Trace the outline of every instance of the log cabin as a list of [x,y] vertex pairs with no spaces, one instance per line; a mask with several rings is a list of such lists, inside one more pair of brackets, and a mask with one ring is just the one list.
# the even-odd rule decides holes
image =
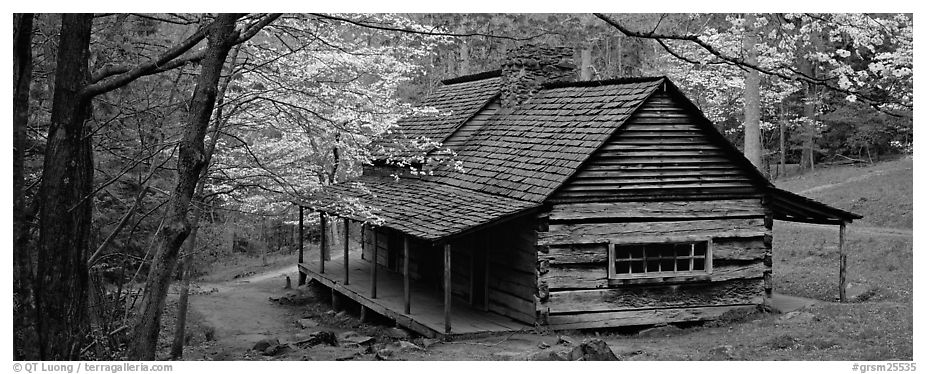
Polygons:
[[[399,144],[437,142],[442,146],[426,150],[429,159],[412,165],[428,172],[410,173],[407,167],[390,166],[386,156],[367,166],[358,179],[329,186],[314,199],[296,202],[303,208],[319,212],[323,226],[335,219],[344,220],[343,250],[329,247],[324,237],[315,260],[305,258],[300,248],[300,283],[309,278],[331,289],[333,301],[346,297],[360,305],[362,316],[372,310],[426,336],[444,337],[487,334],[545,326],[551,329],[578,329],[709,320],[733,309],[764,304],[772,294],[772,226],[775,219],[823,224],[844,225],[861,217],[774,187],[667,77],[624,78],[576,82],[571,48],[525,45],[511,51],[499,70],[446,80],[421,105],[435,110],[400,120],[397,129],[375,143],[383,154],[397,155],[409,151]],[[378,223],[338,203],[348,198],[374,210]]]

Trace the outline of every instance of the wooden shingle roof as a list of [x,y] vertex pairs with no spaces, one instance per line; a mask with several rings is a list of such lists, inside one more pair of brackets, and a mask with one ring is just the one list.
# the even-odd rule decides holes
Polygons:
[[502,112],[493,117],[460,148],[455,151],[466,173],[461,173],[448,169],[438,171],[436,181],[455,186],[487,193],[540,203],[566,180],[659,86],[664,78],[638,78],[640,79],[606,81],[595,84],[578,84],[545,88],[510,112]]
[[383,225],[412,235],[422,239],[432,240],[459,233],[476,226],[505,218],[539,205],[531,202],[488,194],[432,181],[409,178],[396,179],[388,177],[363,176],[356,180],[327,187],[324,198],[311,204],[315,208],[344,217],[360,220],[368,218],[359,214],[340,210],[339,203],[344,198],[355,198],[372,209],[372,213],[385,221]]
[[466,121],[473,116],[498,95],[501,83],[500,71],[496,71],[444,81],[444,85],[438,88],[418,105],[423,108],[432,108],[436,111],[417,114],[398,120],[396,129],[377,140],[377,144],[385,148],[389,151],[395,152],[395,148],[403,149],[403,142],[410,140],[427,139],[436,142],[442,142]]
[[[305,205],[339,215],[359,219],[365,219],[334,207],[339,198],[350,197],[372,208],[387,226],[423,239],[439,239],[537,207],[579,167],[660,85],[664,78],[637,78],[629,79],[547,86],[528,101],[511,110],[504,110],[492,117],[457,150],[457,160],[462,161],[463,173],[448,168],[438,169],[432,177],[394,179],[366,175],[354,181],[327,187],[325,191],[329,198]],[[500,77],[492,76],[453,80],[422,104],[450,110],[453,114],[440,117],[422,116],[403,120],[399,125],[404,135],[445,138],[499,94]]]

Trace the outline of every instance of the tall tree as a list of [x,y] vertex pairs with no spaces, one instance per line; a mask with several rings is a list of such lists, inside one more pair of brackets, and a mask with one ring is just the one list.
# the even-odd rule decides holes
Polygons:
[[34,318],[39,342],[37,351],[27,355],[29,359],[76,359],[79,353],[77,347],[86,329],[87,259],[89,255],[94,171],[91,134],[86,124],[91,111],[91,103],[97,96],[123,87],[141,77],[162,72],[195,62],[202,58],[202,53],[184,54],[199,43],[205,36],[205,28],[201,28],[185,39],[156,56],[138,64],[109,65],[91,74],[89,65],[91,36],[94,16],[90,14],[64,14],[61,18],[50,120],[39,191],[36,197],[38,208],[38,239],[35,251],[35,275],[32,290],[36,311]]
[[235,72],[235,64],[241,47],[240,43],[232,54],[228,68],[229,72],[226,77],[217,94],[216,107],[211,137],[205,149],[205,158],[204,165],[191,202],[193,206],[193,211],[190,218],[191,225],[190,232],[183,245],[183,261],[181,265],[182,279],[174,338],[171,348],[170,355],[172,359],[182,358],[186,334],[186,326],[190,284],[194,269],[195,255],[197,236],[203,211],[203,193],[210,167],[212,158],[221,135],[223,126],[227,120],[223,110],[223,104],[228,87],[231,82]]
[[128,354],[130,358],[151,360],[155,359],[157,338],[160,330],[160,320],[172,273],[176,266],[178,253],[183,242],[190,233],[190,223],[187,216],[191,200],[206,162],[204,140],[217,97],[218,85],[224,63],[231,49],[236,44],[247,40],[280,15],[268,15],[252,23],[250,27],[240,32],[235,28],[237,20],[244,16],[240,14],[220,14],[205,30],[207,45],[202,58],[200,71],[191,101],[189,115],[184,127],[180,143],[177,170],[177,181],[171,195],[162,229],[155,238],[156,251],[152,260],[139,312],[134,324],[133,331],[135,337],[129,347]]
[[[761,115],[760,102],[760,80],[759,73],[756,69],[746,68],[744,72],[745,78],[743,104],[744,102],[744,153],[747,159],[758,169],[764,172],[762,155],[761,132],[759,124]],[[743,41],[743,47],[745,58],[745,64],[758,65],[758,56],[756,42],[756,22],[755,15],[749,13],[745,19]]]
[[79,94],[90,80],[89,64],[89,48],[93,16],[89,14],[64,14],[61,19],[61,32],[58,50],[50,128],[40,190],[39,235],[36,251],[36,281],[34,286],[40,359],[76,359],[78,352],[78,344],[84,334],[87,278],[86,259],[89,247],[92,207],[89,199],[83,199],[92,191],[93,172],[92,155],[88,132],[84,125],[90,110],[90,97]]
[[14,358],[21,360],[20,350],[35,345],[34,327],[25,324],[34,321],[31,295],[32,271],[32,262],[26,249],[28,235],[24,234],[27,230],[24,191],[24,153],[26,132],[29,116],[29,99],[32,75],[32,52],[33,14],[14,14],[14,36],[13,57],[14,65],[13,88],[13,201],[14,208],[13,227],[14,288],[14,325],[20,332],[14,335],[15,346],[20,349],[14,351]]

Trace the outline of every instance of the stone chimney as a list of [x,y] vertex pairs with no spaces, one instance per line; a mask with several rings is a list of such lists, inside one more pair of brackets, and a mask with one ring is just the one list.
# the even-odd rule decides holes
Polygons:
[[551,47],[526,44],[509,51],[506,59],[502,65],[502,77],[501,104],[503,108],[512,108],[525,101],[538,92],[543,84],[555,82],[574,81],[576,67],[573,62],[573,49],[566,47]]

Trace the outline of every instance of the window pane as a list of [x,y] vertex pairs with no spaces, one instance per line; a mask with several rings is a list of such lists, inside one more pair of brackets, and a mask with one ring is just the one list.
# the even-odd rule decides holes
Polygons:
[[699,243],[695,243],[695,247],[694,252],[696,256],[704,256],[706,255],[707,243],[705,242],[697,242]]
[[638,259],[642,259],[644,256],[644,247],[642,246],[630,246],[628,249],[632,257],[633,258]]
[[677,263],[677,270],[680,271],[687,271],[691,270],[689,268],[690,262],[687,258],[683,260],[679,260]]
[[675,249],[675,253],[677,257],[684,256],[690,256],[691,246],[690,244],[679,244],[681,245],[676,245]]
[[705,270],[705,263],[703,259],[695,259],[694,261],[693,270]]
[[662,271],[667,272],[671,272],[675,271],[674,266],[675,261],[671,259],[664,259],[662,260],[661,261]]
[[634,262],[630,262],[631,269],[631,273],[644,273],[643,261],[632,261]]
[[659,261],[653,260],[651,260],[647,262],[647,272],[658,272],[659,270]]
[[620,274],[625,274],[629,273],[630,267],[630,262],[625,261],[615,262],[615,273]]
[[659,249],[660,257],[667,258],[673,258],[675,253],[675,245],[673,244],[666,244],[668,245],[664,245],[660,246],[660,251]]
[[659,257],[658,248],[654,245],[648,245],[644,247],[645,253],[646,258],[650,259]]

